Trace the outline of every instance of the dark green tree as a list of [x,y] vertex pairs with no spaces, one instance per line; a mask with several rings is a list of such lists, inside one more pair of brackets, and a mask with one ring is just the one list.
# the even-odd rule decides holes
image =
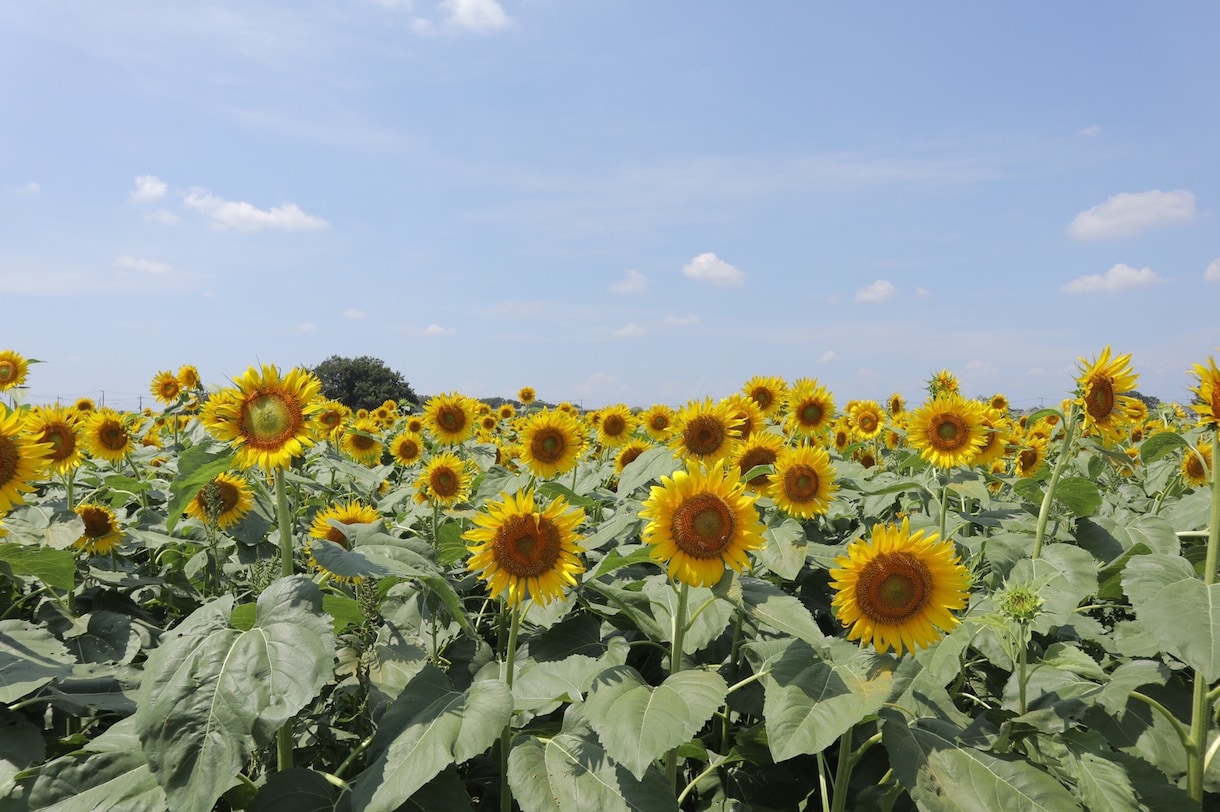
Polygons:
[[353,410],[378,408],[388,399],[396,401],[401,407],[408,403],[419,405],[419,398],[400,373],[390,369],[382,360],[369,356],[350,358],[332,355],[311,370],[321,381],[324,396],[342,403]]

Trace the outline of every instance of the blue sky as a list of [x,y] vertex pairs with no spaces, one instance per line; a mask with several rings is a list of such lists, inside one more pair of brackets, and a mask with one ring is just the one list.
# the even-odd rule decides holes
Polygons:
[[738,391],[752,374],[818,378],[842,402],[900,392],[917,402],[935,371],[954,371],[968,396],[1005,392],[1018,407],[1057,403],[1072,387],[1077,363],[1109,346],[1132,355],[1142,393],[1187,402],[1191,367],[1220,352],[1220,52],[1216,3],[875,3],[556,0],[335,0],[328,2],[72,2],[0,3],[0,346],[34,359],[27,396],[36,403],[87,395],[127,409],[152,403],[147,387],[156,372],[194,363],[207,383],[225,384],[256,363],[309,367],[332,355],[375,355],[403,374],[418,392],[509,396],[529,384],[547,401],[676,405]]

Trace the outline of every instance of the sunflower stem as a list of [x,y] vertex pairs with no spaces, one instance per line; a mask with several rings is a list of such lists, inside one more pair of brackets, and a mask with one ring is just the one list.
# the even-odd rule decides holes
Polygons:
[[[1192,799],[1202,804],[1207,756],[1207,738],[1210,727],[1212,704],[1209,685],[1202,674],[1195,672],[1190,736],[1191,746],[1187,750],[1188,756],[1187,787]],[[1220,562],[1220,467],[1215,464],[1216,452],[1213,452],[1213,464],[1211,468],[1211,496],[1208,543],[1203,573],[1204,585],[1209,587],[1216,583],[1217,567]],[[1220,448],[1220,426],[1214,432],[1213,448]]]
[[[672,639],[673,643],[670,654],[670,676],[679,673],[682,669],[683,650],[686,627],[686,618],[689,595],[689,584],[683,581],[678,590],[678,605],[672,620]],[[666,773],[670,783],[676,793],[679,789],[677,779],[677,760],[678,754],[676,746],[668,752],[666,759]]]
[[[519,606],[510,604],[508,608],[509,612],[509,630],[502,670],[502,677],[511,694],[517,640],[522,614],[519,610]],[[512,741],[512,724],[511,717],[500,735],[500,770],[501,808],[502,812],[511,812],[513,801],[508,779],[508,759]]]
[[847,790],[854,764],[852,750],[852,740],[853,728],[849,727],[840,737],[837,768],[833,783],[831,812],[845,812],[847,800]]
[[[293,573],[293,530],[287,492],[285,470],[278,470],[273,476],[276,490],[277,518],[280,528],[280,555],[281,577],[290,577]],[[280,772],[293,768],[293,720],[289,719],[277,732],[277,767]]]
[[1069,409],[1065,421],[1064,434],[1060,449],[1060,453],[1054,468],[1040,507],[1031,558],[1037,560],[1040,556],[1055,490],[1056,486],[1072,455],[1076,424],[1076,407],[1074,403]]

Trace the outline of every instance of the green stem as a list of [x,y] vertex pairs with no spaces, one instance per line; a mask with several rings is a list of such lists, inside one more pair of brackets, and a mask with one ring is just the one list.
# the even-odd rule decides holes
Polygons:
[[[292,517],[289,506],[286,482],[286,470],[277,470],[274,475],[277,507],[277,518],[280,528],[281,577],[291,577],[294,570],[293,553],[294,555]],[[280,772],[293,768],[293,720],[289,719],[277,732],[277,767]]]
[[[518,634],[522,615],[519,606],[509,605],[509,631],[502,671],[502,677],[510,692],[513,686],[513,673]],[[501,806],[502,812],[511,812],[513,801],[508,779],[508,759],[512,741],[512,724],[511,718],[501,733],[500,746]]]
[[[684,639],[687,625],[686,618],[689,596],[689,586],[686,582],[682,582],[678,590],[678,605],[672,621],[672,637],[673,644],[670,654],[670,675],[679,673],[682,669]],[[667,753],[666,762],[666,772],[670,785],[676,793],[679,788],[677,782],[677,747]]]
[[1031,558],[1035,560],[1039,558],[1049,517],[1052,502],[1056,486],[1072,455],[1076,424],[1076,408],[1073,402],[1065,418],[1064,436],[1060,448],[1060,452],[1043,498],[1039,512],[1036,528],[1035,537]]
[[941,500],[939,515],[939,534],[942,541],[946,540],[948,504],[949,498],[949,492],[948,481],[946,480],[941,490]]
[[816,755],[816,759],[818,767],[819,786],[820,790],[821,802],[823,812],[831,812],[830,803],[830,792],[826,775],[827,771],[824,752],[820,750]]
[[1029,640],[1028,627],[1026,623],[1020,623],[1017,655],[1018,663],[1018,715],[1024,715],[1027,710],[1027,667]]
[[1193,743],[1191,739],[1190,732],[1175,715],[1159,702],[1138,691],[1132,691],[1129,696],[1146,704],[1158,712],[1171,724],[1189,755],[1193,750]]
[[[1202,805],[1204,790],[1204,777],[1206,766],[1207,740],[1211,718],[1210,687],[1203,675],[1196,672],[1194,679],[1190,740],[1192,747],[1188,747],[1187,789],[1192,798]],[[1209,587],[1216,582],[1218,564],[1220,560],[1220,465],[1215,464],[1219,452],[1213,451],[1213,463],[1211,469],[1211,496],[1208,543],[1203,574],[1204,584]],[[1220,426],[1213,433],[1213,449],[1220,449]]]
[[853,730],[850,726],[841,736],[839,744],[838,762],[833,787],[833,795],[831,812],[843,812],[846,808],[849,781],[855,763],[852,757],[852,738]]

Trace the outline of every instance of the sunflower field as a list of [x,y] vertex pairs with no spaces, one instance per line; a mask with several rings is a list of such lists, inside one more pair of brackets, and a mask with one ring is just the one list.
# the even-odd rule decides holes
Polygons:
[[1179,810],[1220,805],[1220,489],[1212,456],[1220,426],[1220,371],[1212,357],[1186,370],[1192,403],[1145,405],[1130,357],[1106,349],[1080,367],[1058,407],[1016,414],[1003,395],[971,400],[948,370],[932,375],[923,402],[842,400],[814,379],[750,378],[734,396],[645,409],[542,404],[531,386],[497,408],[456,391],[355,413],[325,396],[309,370],[254,366],[225,386],[206,385],[192,365],[151,378],[157,408],[132,413],[90,403],[30,404],[22,397],[35,363],[8,349],[0,358],[0,810],[235,810],[578,810]]

